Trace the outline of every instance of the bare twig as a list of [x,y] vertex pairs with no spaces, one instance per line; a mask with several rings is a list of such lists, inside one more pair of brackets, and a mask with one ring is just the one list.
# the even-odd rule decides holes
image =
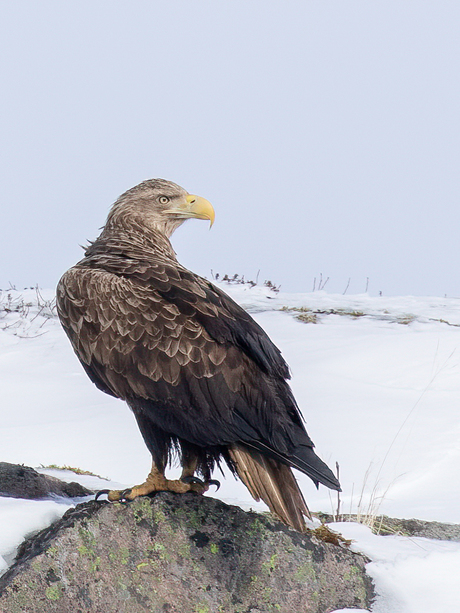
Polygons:
[[[336,521],[340,521],[340,510],[341,502],[340,495],[340,491],[337,491],[337,502]],[[340,473],[339,464],[336,460],[336,473],[337,479],[339,482],[340,477]]]
[[318,286],[318,290],[324,290],[324,289],[326,285],[329,280],[329,277],[327,277],[323,283],[322,278],[322,272],[320,276],[320,281]]

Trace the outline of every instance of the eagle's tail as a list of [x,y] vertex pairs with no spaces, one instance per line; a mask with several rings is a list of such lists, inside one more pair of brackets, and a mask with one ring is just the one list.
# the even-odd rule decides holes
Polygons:
[[258,501],[262,499],[268,506],[272,512],[276,515],[286,524],[301,532],[306,530],[304,516],[311,519],[311,515],[293,474],[289,467],[272,458],[266,456],[256,450],[233,444],[229,449],[229,454],[239,476],[250,492],[254,499]]

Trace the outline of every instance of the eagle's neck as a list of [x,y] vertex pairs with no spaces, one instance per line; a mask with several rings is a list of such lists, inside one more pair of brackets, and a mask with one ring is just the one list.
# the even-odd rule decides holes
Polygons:
[[162,232],[156,229],[147,227],[143,224],[137,224],[134,219],[128,224],[119,224],[107,223],[99,237],[90,246],[85,253],[87,257],[103,251],[120,257],[146,261],[159,258],[177,261],[176,254],[167,236]]

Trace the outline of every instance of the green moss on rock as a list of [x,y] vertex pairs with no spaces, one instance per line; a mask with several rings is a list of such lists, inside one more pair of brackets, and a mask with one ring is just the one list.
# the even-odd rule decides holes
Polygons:
[[52,601],[56,601],[60,599],[61,597],[61,591],[60,586],[54,585],[46,588],[45,592],[46,598],[47,598]]

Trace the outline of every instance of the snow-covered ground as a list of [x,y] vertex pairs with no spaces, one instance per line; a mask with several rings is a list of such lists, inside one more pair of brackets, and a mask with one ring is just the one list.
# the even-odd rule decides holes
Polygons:
[[[223,283],[222,287],[250,312],[281,349],[292,370],[292,386],[320,456],[334,469],[338,462],[342,487],[341,503],[343,512],[378,512],[397,517],[460,523],[460,299],[446,298],[343,296],[324,293],[294,294],[276,293],[264,287]],[[150,459],[133,417],[123,403],[103,394],[91,384],[72,351],[52,308],[53,291],[0,292],[0,435],[2,443],[0,460],[38,467],[52,464],[77,466],[127,485],[143,481],[150,467]],[[369,569],[380,595],[372,610],[376,613],[440,613],[457,611],[460,600],[460,544],[371,534],[369,529],[357,524],[334,524],[334,528],[355,541],[354,547],[371,557]],[[31,502],[0,498],[0,569],[6,567],[23,535],[43,527],[68,509],[69,500]],[[312,511],[336,512],[337,498],[324,487],[317,491],[308,477],[297,476]],[[216,496],[245,508],[264,509],[264,505],[253,502],[245,487],[228,475]],[[67,478],[82,482],[90,478],[66,474]]]

